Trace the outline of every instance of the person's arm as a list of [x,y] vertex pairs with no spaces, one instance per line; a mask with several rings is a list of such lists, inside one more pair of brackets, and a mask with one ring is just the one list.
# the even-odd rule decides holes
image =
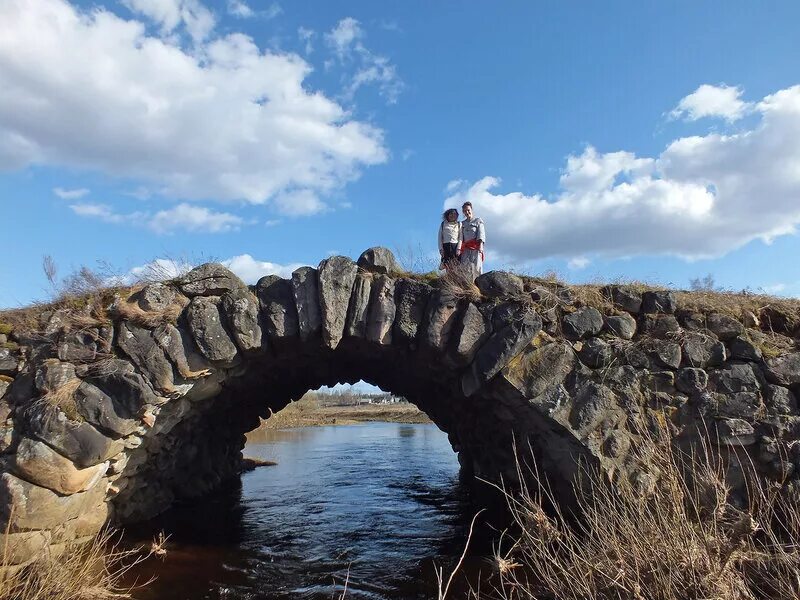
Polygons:
[[443,243],[443,239],[444,231],[443,227],[444,223],[442,222],[439,229],[438,236],[438,244],[440,255],[440,256],[444,257]]
[[478,234],[477,236],[480,241],[480,250],[483,251],[486,238],[485,233],[485,227],[483,222],[481,218],[478,225]]
[[462,252],[463,234],[463,226],[461,222],[458,222],[458,228],[457,245],[456,252],[457,256],[460,256]]

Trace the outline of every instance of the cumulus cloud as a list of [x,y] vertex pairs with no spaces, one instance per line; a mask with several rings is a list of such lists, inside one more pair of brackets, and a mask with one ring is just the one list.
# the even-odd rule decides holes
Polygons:
[[334,53],[340,64],[352,67],[352,71],[344,76],[345,84],[343,95],[345,99],[352,99],[357,91],[364,86],[372,85],[376,86],[380,94],[390,104],[396,103],[403,89],[404,85],[397,72],[395,65],[386,57],[370,51],[363,42],[365,34],[358,20],[351,17],[346,17],[338,22],[336,26],[324,36],[325,42]]
[[741,100],[742,91],[739,87],[719,86],[704,84],[697,88],[693,93],[683,98],[678,105],[670,114],[674,118],[683,118],[693,121],[706,117],[719,117],[731,122],[738,120],[751,108],[750,104]]
[[248,284],[254,284],[262,277],[268,275],[277,275],[284,278],[290,277],[292,272],[303,265],[300,263],[292,263],[284,265],[276,263],[254,259],[250,254],[244,254],[221,261],[223,264]]
[[[203,260],[191,260],[184,258],[159,258],[145,264],[131,268],[128,272],[109,281],[110,284],[129,285],[139,281],[155,281],[171,279],[184,274],[202,262]],[[257,260],[247,253],[219,261],[243,280],[246,284],[254,284],[262,277],[268,275],[277,275],[284,278],[290,277],[293,271],[303,265],[299,263],[282,264]]]
[[487,176],[469,185],[453,185],[444,207],[459,206],[466,200],[472,201],[478,214],[486,220],[490,247],[503,257],[519,261],[548,257],[576,258],[597,255],[608,257],[667,254],[691,259],[720,256],[757,238],[769,242],[778,236],[794,233],[800,216],[800,86],[794,86],[767,96],[751,106],[760,119],[749,129],[730,134],[712,133],[681,138],[670,143],[658,157],[640,157],[628,152],[602,153],[590,146],[577,156],[570,156],[560,179],[561,192],[551,198],[518,192],[496,193],[501,181]]
[[[239,33],[216,35],[212,14],[197,0],[125,0],[137,18],[124,19],[100,7],[83,12],[65,0],[6,0],[0,3],[0,156],[0,171],[33,164],[71,167],[98,171],[156,189],[164,196],[184,200],[240,200],[265,204],[286,191],[305,190],[316,195],[322,208],[326,196],[358,177],[362,169],[388,160],[381,129],[355,119],[337,103],[303,85],[312,67],[296,54],[261,51],[250,37]],[[190,50],[182,46],[183,31],[194,40]]]
[[242,0],[228,0],[227,7],[228,13],[239,18],[248,18],[253,17],[255,13],[251,7]]
[[76,200],[81,198],[89,194],[90,190],[86,188],[71,189],[67,189],[59,187],[53,188],[53,193],[57,196],[62,199],[69,200]]
[[313,52],[313,41],[316,35],[315,31],[309,28],[303,27],[302,26],[297,29],[298,38],[304,45],[304,50],[305,54],[309,54]]
[[117,212],[111,207],[105,204],[82,203],[70,205],[70,209],[79,216],[96,219],[106,223],[115,224],[122,224],[145,227],[159,234],[166,234],[178,231],[185,231],[197,233],[223,233],[237,230],[246,223],[242,218],[229,213],[213,211],[205,207],[182,203],[171,208],[152,213],[141,211],[126,213]]

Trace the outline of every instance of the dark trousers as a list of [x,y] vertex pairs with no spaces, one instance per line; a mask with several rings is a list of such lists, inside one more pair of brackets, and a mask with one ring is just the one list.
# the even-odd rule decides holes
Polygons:
[[454,264],[458,261],[457,252],[458,243],[443,243],[443,258],[442,260],[445,265],[452,263]]

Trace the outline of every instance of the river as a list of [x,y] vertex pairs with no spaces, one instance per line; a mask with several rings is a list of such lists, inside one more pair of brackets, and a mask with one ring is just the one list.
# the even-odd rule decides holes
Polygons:
[[[328,600],[339,596],[347,579],[348,598],[390,599],[437,598],[433,564],[451,568],[462,551],[473,511],[467,488],[460,483],[458,461],[442,431],[429,424],[368,423],[355,425],[260,431],[250,436],[244,455],[278,462],[275,466],[263,466],[243,475],[240,484],[168,513],[127,533],[129,539],[147,539],[161,529],[169,538],[164,559],[151,558],[133,572],[140,581],[154,575],[158,579],[133,593],[140,600],[261,599],[307,598]],[[474,572],[481,560],[475,556],[469,569]]]

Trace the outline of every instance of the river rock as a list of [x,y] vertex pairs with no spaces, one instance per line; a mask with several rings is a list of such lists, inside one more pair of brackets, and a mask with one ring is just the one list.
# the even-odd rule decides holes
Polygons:
[[606,326],[613,334],[628,341],[634,337],[637,328],[635,319],[627,313],[622,313],[624,314],[606,317]]
[[297,310],[300,336],[303,342],[319,335],[322,325],[322,320],[319,302],[318,279],[317,270],[311,267],[301,267],[292,273],[292,288]]
[[322,321],[322,336],[324,344],[330,348],[335,348],[343,336],[346,322],[347,311],[349,304],[358,269],[355,263],[347,257],[335,256],[324,260],[320,263],[318,272],[321,315]]
[[595,307],[584,307],[564,316],[562,322],[564,334],[567,338],[575,340],[581,339],[598,334],[602,329],[604,322],[603,316]]
[[187,297],[208,296],[220,296],[231,290],[246,288],[245,284],[231,271],[219,263],[206,263],[193,269],[176,280],[176,284],[181,292]]
[[362,269],[376,273],[386,274],[401,273],[402,269],[396,260],[392,252],[388,249],[384,247],[373,247],[363,252],[359,257],[357,264]]
[[227,292],[222,298],[222,307],[232,336],[240,350],[247,355],[259,352],[262,348],[262,332],[259,320],[259,305],[255,296],[248,289],[238,289]]
[[371,273],[367,274],[359,273],[355,280],[348,311],[345,332],[347,336],[362,338],[366,337],[366,331],[373,276]]
[[396,309],[394,297],[395,289],[395,280],[386,275],[379,275],[373,280],[366,332],[366,339],[384,345],[392,344],[392,330]]
[[236,346],[225,329],[219,307],[215,298],[199,296],[193,298],[186,310],[187,322],[197,345],[203,355],[210,360],[215,362],[232,363],[237,357],[238,352]]
[[294,299],[291,281],[274,275],[270,275],[262,278],[257,282],[256,289],[260,304],[265,330],[270,339],[281,341],[299,336],[299,328],[297,311]]
[[83,469],[79,469],[68,459],[59,454],[44,443],[26,438],[22,438],[17,447],[13,467],[15,474],[32,483],[49,489],[63,495],[69,495],[87,490],[94,486],[103,476],[108,467],[108,461],[97,465]]
[[517,296],[521,296],[524,292],[524,286],[521,278],[511,273],[500,271],[491,271],[478,276],[474,282],[484,297],[494,299]]

